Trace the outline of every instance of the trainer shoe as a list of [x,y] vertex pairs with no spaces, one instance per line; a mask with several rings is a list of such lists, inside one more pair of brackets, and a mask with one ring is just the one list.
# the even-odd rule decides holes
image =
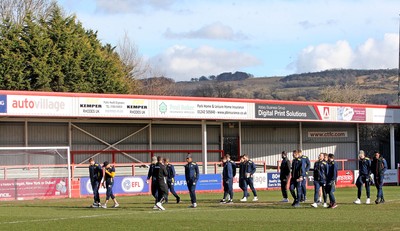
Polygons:
[[244,198],[240,199],[241,202],[247,202],[247,197],[242,197]]
[[[352,203],[357,204],[361,204],[361,200],[358,198]],[[367,199],[367,203],[369,200],[370,199]]]
[[90,206],[93,208],[98,208],[99,206],[99,204],[98,203],[94,203]]
[[333,209],[337,207],[337,204],[335,203],[333,203],[331,207]]
[[379,204],[381,202],[381,198],[377,198],[375,201],[376,204]]
[[259,200],[258,199],[257,196],[255,196],[252,201],[254,202]]
[[112,208],[115,208],[119,207],[119,204],[117,203],[113,205]]
[[101,206],[102,208],[106,209],[107,207],[107,205],[105,204]]
[[158,203],[156,203],[157,208],[164,211],[165,209],[159,201]]
[[318,207],[318,204],[316,203],[314,203],[310,205],[313,207],[316,208]]
[[385,201],[383,197],[382,196],[380,203],[385,203]]
[[328,208],[328,204],[326,203],[324,203],[323,206],[324,208]]
[[233,204],[233,200],[231,199],[227,201],[226,204]]
[[288,203],[289,201],[289,199],[287,198],[283,198],[283,200],[279,201],[283,203]]
[[180,203],[180,197],[177,197],[176,199],[176,203]]
[[155,204],[153,207],[154,210],[158,210],[159,209]]
[[370,198],[367,198],[366,203],[366,204],[370,204],[371,202],[370,203]]
[[224,199],[220,200],[221,205],[222,204],[225,204],[227,202],[225,201],[227,200]]
[[298,202],[294,204],[293,207],[297,207],[295,208],[300,207],[300,203]]
[[193,204],[188,207],[190,208],[196,208],[197,207],[197,203],[193,203]]

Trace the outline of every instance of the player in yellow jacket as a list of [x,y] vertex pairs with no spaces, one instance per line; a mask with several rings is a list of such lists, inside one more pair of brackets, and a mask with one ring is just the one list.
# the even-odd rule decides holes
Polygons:
[[106,187],[106,199],[105,204],[101,207],[106,208],[107,208],[107,202],[109,201],[110,197],[114,202],[113,208],[119,207],[119,205],[114,195],[112,190],[114,182],[115,172],[115,168],[107,161],[106,160],[103,164],[103,168],[105,168],[104,178],[102,183],[103,187]]

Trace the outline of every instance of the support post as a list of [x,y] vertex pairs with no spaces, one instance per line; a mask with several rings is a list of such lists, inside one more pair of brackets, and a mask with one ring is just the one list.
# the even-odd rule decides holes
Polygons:
[[357,151],[355,155],[356,155],[356,159],[358,159],[358,152],[360,149],[360,132],[359,127],[360,127],[358,123],[356,125],[356,139],[357,145],[356,143],[357,147]]
[[242,154],[242,125],[241,121],[238,122],[239,136],[239,146],[237,159],[239,159],[239,158]]
[[395,138],[395,129],[393,124],[390,124],[390,158],[391,162],[390,169],[395,169]]
[[299,149],[302,150],[303,150],[303,141],[302,132],[303,134],[302,129],[302,122],[299,122]]
[[207,163],[208,165],[207,158],[207,127],[205,119],[204,121],[203,119],[201,123],[202,131],[202,159],[203,165],[202,172],[203,174],[207,174]]

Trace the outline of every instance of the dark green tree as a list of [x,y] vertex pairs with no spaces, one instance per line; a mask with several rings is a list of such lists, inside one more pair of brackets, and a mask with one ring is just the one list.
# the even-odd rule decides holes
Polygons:
[[123,93],[128,93],[134,91],[132,87],[135,80],[131,78],[114,47],[109,44],[103,45],[97,37],[97,32],[86,30],[74,15],[65,16],[55,3],[44,17],[37,18],[27,14],[24,19],[24,24],[15,23],[10,20],[4,20],[0,28],[0,82],[0,89],[68,92]]

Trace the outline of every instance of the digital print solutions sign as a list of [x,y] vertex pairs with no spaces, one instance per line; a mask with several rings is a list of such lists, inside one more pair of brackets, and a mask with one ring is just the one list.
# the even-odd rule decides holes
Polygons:
[[255,104],[255,119],[270,119],[305,120],[320,120],[319,116],[313,106],[307,105],[297,105],[275,104]]

